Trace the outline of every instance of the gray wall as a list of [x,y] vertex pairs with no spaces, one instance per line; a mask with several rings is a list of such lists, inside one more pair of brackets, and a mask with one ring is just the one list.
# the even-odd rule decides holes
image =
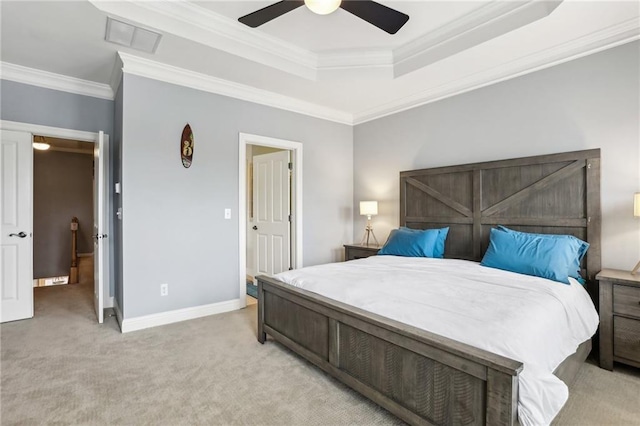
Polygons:
[[[114,109],[114,102],[106,100],[43,88],[5,80],[0,80],[0,119],[83,131],[96,132],[101,130],[110,135],[113,133]],[[110,294],[114,293],[114,281],[110,279]],[[110,266],[109,277],[114,277],[112,260]],[[112,192],[109,192],[109,204],[113,204]],[[107,240],[112,254],[111,241]],[[112,187],[112,180],[107,186]],[[109,228],[113,229],[113,222]]]
[[[340,260],[342,255],[341,245],[352,240],[353,160],[352,127],[281,110],[131,75],[124,74],[122,164],[124,318],[129,318],[177,309],[230,300],[239,298],[238,241],[238,136],[242,132],[302,142],[304,147],[303,193],[304,229],[303,233],[304,265],[310,265]],[[193,165],[188,170],[182,167],[179,155],[180,136],[185,123],[190,123],[195,139]],[[169,296],[160,297],[160,283],[169,283]],[[232,209],[232,220],[224,220],[224,208]]]
[[80,221],[77,237],[77,249],[79,253],[93,253],[93,155],[54,151],[48,151],[34,151],[34,168],[33,195],[34,211],[33,218],[34,278],[45,278],[64,275],[68,275],[71,262],[71,242],[70,221],[75,216]]
[[[491,86],[356,126],[354,130],[354,204],[361,200],[379,200],[379,215],[373,219],[373,225],[379,238],[385,239],[390,229],[399,225],[399,171],[595,148],[602,148],[601,172],[602,206],[602,266],[630,270],[640,257],[640,223],[632,214],[632,198],[634,192],[640,191],[639,76],[639,42],[634,42],[613,49]],[[366,222],[355,212],[354,237],[359,239]]]
[[5,80],[0,80],[1,99],[1,118],[5,120],[29,123],[92,132],[103,131],[108,134],[112,134],[113,124],[114,106],[112,101],[58,91]]

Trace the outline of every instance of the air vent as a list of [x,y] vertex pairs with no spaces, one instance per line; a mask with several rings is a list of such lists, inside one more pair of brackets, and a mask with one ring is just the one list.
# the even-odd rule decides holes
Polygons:
[[117,44],[150,53],[155,53],[161,37],[159,33],[138,27],[131,24],[116,20],[111,18],[107,18],[107,22],[105,40]]

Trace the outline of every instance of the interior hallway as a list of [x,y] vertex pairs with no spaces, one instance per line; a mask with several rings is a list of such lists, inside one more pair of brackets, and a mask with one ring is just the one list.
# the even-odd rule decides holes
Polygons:
[[[168,425],[201,424],[293,425],[402,424],[399,420],[272,341],[261,346],[255,339],[256,305],[243,310],[121,335],[114,317],[107,317],[102,325],[97,324],[93,308],[91,284],[78,284],[35,289],[35,318],[1,325],[1,424],[155,424]],[[625,425],[637,423],[639,416],[640,370],[617,366],[613,374],[590,363],[581,370],[569,401],[555,425]]]

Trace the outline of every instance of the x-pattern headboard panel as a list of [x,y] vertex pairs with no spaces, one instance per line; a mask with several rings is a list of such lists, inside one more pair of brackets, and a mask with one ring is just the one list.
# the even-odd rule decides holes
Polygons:
[[498,225],[503,225],[526,232],[573,235],[590,243],[590,248],[584,264],[588,278],[592,281],[600,269],[600,228],[601,224],[600,201],[600,149],[573,152],[401,172],[400,177],[400,224],[411,228],[422,229],[450,227],[446,245],[445,257],[466,259],[479,261],[487,247],[490,229]]

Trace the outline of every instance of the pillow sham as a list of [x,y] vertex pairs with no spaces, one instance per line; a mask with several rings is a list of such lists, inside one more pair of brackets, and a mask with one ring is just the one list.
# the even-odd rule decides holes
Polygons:
[[410,257],[427,257],[431,258],[436,257],[436,254],[442,257],[444,250],[444,240],[446,237],[446,231],[443,239],[440,229],[417,230],[406,228],[400,228],[391,231],[386,243],[378,253],[378,255],[392,255]]
[[[433,258],[444,258],[445,244],[446,239],[449,231],[449,227],[444,227],[446,228],[432,229],[426,231],[438,231],[438,232],[435,244],[433,248]],[[423,232],[426,230],[421,230],[404,227],[400,227],[399,230],[406,232]]]
[[531,234],[508,230],[491,228],[489,246],[482,260],[480,265],[513,272],[545,278],[569,285],[569,273],[581,251],[584,242],[574,237],[557,235],[550,238],[547,234]]
[[563,240],[567,239],[574,240],[578,245],[578,250],[575,257],[569,267],[568,276],[577,279],[582,285],[586,282],[582,277],[580,264],[587,252],[590,246],[588,243],[570,235],[552,234],[547,234],[527,233],[513,230],[501,225],[496,228],[505,232],[509,232],[517,234],[541,236],[542,237],[558,240]]

